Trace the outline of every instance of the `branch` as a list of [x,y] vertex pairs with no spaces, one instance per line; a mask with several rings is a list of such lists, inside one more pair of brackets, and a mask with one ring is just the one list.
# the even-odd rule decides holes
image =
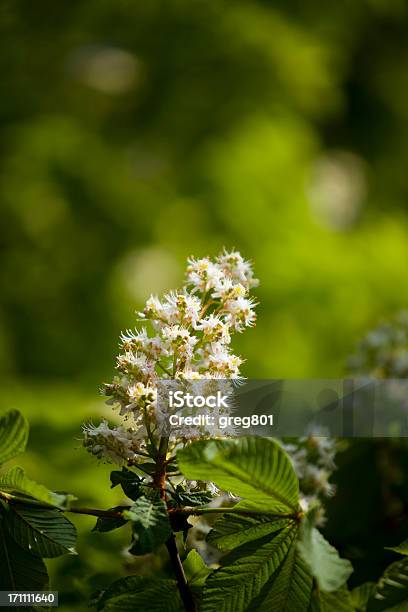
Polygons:
[[196,612],[196,608],[194,600],[186,578],[184,570],[178,551],[174,534],[166,541],[166,545],[169,555],[171,563],[175,576],[180,596],[184,605],[186,612]]
[[[196,612],[196,607],[182,564],[179,554],[174,533],[173,532],[166,542],[166,545],[177,584],[178,590],[186,612]],[[169,438],[164,436],[160,438],[156,461],[156,469],[153,478],[153,485],[160,493],[161,498],[166,504],[166,483],[167,457]]]
[[[198,516],[206,514],[234,514],[244,516],[266,515],[270,517],[279,519],[284,518],[299,520],[303,517],[303,512],[293,513],[273,513],[267,510],[242,510],[234,506],[230,507],[212,507],[186,506],[182,508],[168,508],[169,515],[194,515]],[[99,517],[116,518],[122,517],[124,511],[106,510],[102,510],[93,508],[77,507],[65,508],[56,508],[62,511],[73,513]],[[9,503],[20,503],[46,509],[55,508],[55,506],[37,500],[0,491],[0,497]],[[132,506],[127,506],[122,509],[126,510]]]
[[[111,510],[103,510],[91,508],[78,507],[64,508],[60,508],[35,499],[8,493],[0,490],[0,499],[2,499],[8,503],[22,503],[26,505],[44,509],[49,509],[53,508],[65,512],[101,517],[112,518],[121,518],[123,514],[123,511]],[[128,506],[123,508],[125,510],[132,506]]]

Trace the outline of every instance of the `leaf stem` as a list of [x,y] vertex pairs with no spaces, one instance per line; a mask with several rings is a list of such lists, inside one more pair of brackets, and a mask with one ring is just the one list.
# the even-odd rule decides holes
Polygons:
[[172,373],[164,366],[159,362],[157,362],[158,367],[159,367],[170,377],[172,377]]
[[304,515],[301,513],[274,513],[267,510],[261,510],[257,509],[251,510],[244,510],[233,506],[231,507],[204,507],[192,506],[190,507],[186,506],[182,508],[172,508],[168,510],[171,514],[194,515],[199,515],[220,513],[227,514],[234,514],[242,516],[249,516],[264,515],[272,518],[281,519],[285,518],[290,519],[298,520]]

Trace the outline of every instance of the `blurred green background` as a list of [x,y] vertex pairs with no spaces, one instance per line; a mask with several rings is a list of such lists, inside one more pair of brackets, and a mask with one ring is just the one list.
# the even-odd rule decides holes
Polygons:
[[[30,452],[23,461],[32,475],[51,487],[71,490],[85,503],[107,508],[120,500],[120,493],[106,491],[110,466],[97,466],[80,447],[80,423],[110,412],[98,395],[99,384],[111,376],[119,331],[134,324],[134,312],[149,295],[181,284],[186,257],[215,255],[222,246],[235,247],[253,261],[260,281],[258,326],[238,339],[238,351],[247,358],[244,374],[260,377],[340,377],[358,338],[374,324],[408,305],[408,5],[403,0],[373,0],[328,2],[189,0],[134,2],[115,0],[66,2],[3,0],[0,5],[0,181],[1,235],[0,367],[2,374],[1,406],[21,408],[32,425]],[[126,535],[85,535],[93,520],[81,519],[80,557],[51,563],[56,585],[66,590],[67,609],[85,609],[83,575],[92,572],[99,587],[124,571],[115,555],[126,542]]]

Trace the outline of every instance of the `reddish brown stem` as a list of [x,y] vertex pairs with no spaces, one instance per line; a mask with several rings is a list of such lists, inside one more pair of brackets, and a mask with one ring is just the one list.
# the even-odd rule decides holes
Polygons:
[[[166,542],[166,546],[168,551],[170,560],[175,576],[180,596],[186,612],[196,612],[196,607],[184,570],[177,547],[176,540],[173,532],[170,537]],[[166,481],[168,438],[161,437],[156,462],[156,470],[153,479],[153,484],[160,492],[161,499],[166,502]]]

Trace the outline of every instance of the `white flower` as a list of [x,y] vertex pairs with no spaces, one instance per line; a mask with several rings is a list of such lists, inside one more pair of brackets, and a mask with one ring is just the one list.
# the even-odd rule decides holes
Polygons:
[[106,420],[104,420],[96,427],[91,424],[83,426],[84,440],[84,445],[88,451],[99,459],[103,459],[120,465],[134,461],[136,457],[135,451],[140,447],[140,441],[134,436],[132,432],[121,427],[110,428]]
[[216,372],[226,378],[239,376],[239,368],[243,361],[241,358],[233,354],[222,344],[218,342],[219,343],[211,343],[211,353],[208,354],[209,367],[210,371]]
[[166,349],[160,337],[158,336],[149,337],[149,336],[145,327],[140,331],[136,331],[128,330],[124,333],[121,334],[121,344],[125,351],[139,351],[145,353],[146,356],[153,360],[154,360],[167,355]]
[[145,354],[135,353],[129,351],[124,354],[120,354],[117,358],[117,369],[128,375],[138,376],[144,379],[148,379],[153,377],[155,372],[155,365],[153,360],[149,360]]
[[199,259],[189,258],[187,270],[187,282],[193,285],[196,290],[199,290],[204,293],[209,290],[217,286],[221,281],[223,277],[223,273],[219,266],[213,262],[208,258]]
[[152,404],[156,400],[157,396],[157,388],[146,385],[141,382],[137,382],[136,384],[129,386],[128,391],[129,399],[136,404],[142,403],[145,405]]
[[[221,301],[222,310],[224,310],[227,304],[231,301],[235,300],[239,298],[244,298],[248,296],[249,290],[240,283],[234,283],[230,278],[224,278],[222,281],[215,289],[212,293],[212,297]],[[251,304],[253,306],[256,304],[252,301]]]
[[258,280],[253,277],[253,272],[251,263],[244,260],[238,251],[227,252],[224,248],[224,252],[215,259],[217,261],[224,272],[234,280],[241,283],[249,288],[253,287],[258,285]]
[[180,321],[185,325],[188,324],[194,324],[199,319],[200,313],[202,307],[201,300],[197,297],[193,295],[176,293],[170,293],[165,296],[166,308],[166,320],[175,322]]
[[225,304],[224,308],[227,313],[226,318],[226,322],[230,325],[234,327],[236,331],[242,331],[244,327],[250,327],[254,325],[256,320],[256,315],[254,311],[255,301],[251,298],[237,297],[236,299],[228,300]]
[[165,313],[165,309],[162,303],[157,296],[151,295],[149,299],[146,301],[146,305],[144,310],[140,315],[150,318],[157,319],[164,318]]
[[183,371],[179,372],[177,372],[176,377],[176,378],[188,380],[201,380],[206,378],[206,374],[202,374],[198,371],[195,371],[190,368],[188,368]]
[[228,327],[225,323],[221,318],[222,317],[212,314],[209,315],[209,316],[200,320],[200,322],[195,325],[195,329],[203,332],[204,339],[208,342],[221,341],[226,344],[229,344],[231,340]]

